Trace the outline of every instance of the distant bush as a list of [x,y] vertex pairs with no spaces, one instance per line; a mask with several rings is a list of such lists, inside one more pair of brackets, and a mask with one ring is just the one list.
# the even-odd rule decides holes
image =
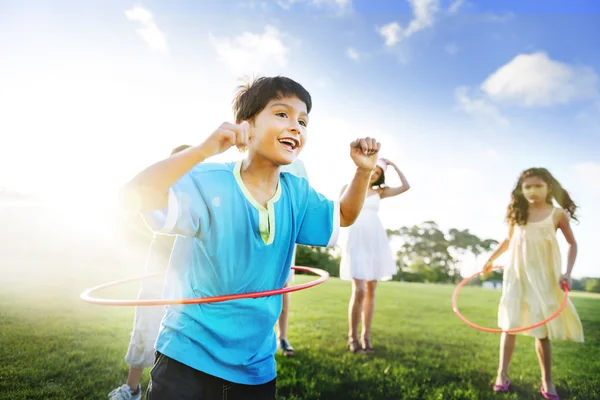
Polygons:
[[588,292],[600,293],[600,278],[587,278],[586,281],[585,286],[585,290]]
[[327,271],[332,277],[339,277],[340,258],[331,254],[329,249],[318,247],[311,247],[298,245],[295,264],[299,266],[303,266],[317,268]]

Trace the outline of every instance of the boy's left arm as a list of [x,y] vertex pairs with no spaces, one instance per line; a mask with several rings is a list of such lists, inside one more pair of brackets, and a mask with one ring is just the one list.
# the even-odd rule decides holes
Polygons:
[[368,187],[371,177],[372,171],[374,170],[381,145],[375,138],[368,138],[358,139],[350,144],[351,150],[350,154],[352,159],[357,167],[354,177],[350,183],[345,189],[340,197],[340,227],[347,227],[353,224],[360,212],[367,194]]
[[339,201],[332,201],[317,192],[309,186],[307,181],[303,180],[303,190],[307,190],[305,208],[296,239],[297,244],[309,246],[332,247],[336,244],[340,227],[347,226],[354,222],[362,208],[371,174],[375,166],[377,154],[380,144],[374,139],[368,138],[354,141],[351,145],[351,156],[357,166],[357,170],[354,179],[345,189]]

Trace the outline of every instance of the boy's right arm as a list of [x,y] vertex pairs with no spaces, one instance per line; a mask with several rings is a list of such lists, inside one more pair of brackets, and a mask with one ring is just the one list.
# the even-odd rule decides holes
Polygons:
[[173,184],[189,171],[197,164],[203,161],[210,156],[205,151],[201,144],[183,151],[156,163],[146,168],[125,185],[122,189],[121,194],[121,205],[127,211],[134,214],[160,209],[166,209],[168,206],[168,193]]
[[201,144],[173,155],[146,168],[125,185],[121,192],[121,207],[133,214],[168,208],[169,188],[197,164],[212,156],[224,152],[234,145],[241,149],[248,145],[249,125],[245,120],[241,125],[224,123]]

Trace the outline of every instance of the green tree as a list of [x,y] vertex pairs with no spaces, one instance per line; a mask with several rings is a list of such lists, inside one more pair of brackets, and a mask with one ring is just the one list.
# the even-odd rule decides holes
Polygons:
[[484,276],[482,275],[480,276],[480,280],[481,282],[490,281],[502,281],[503,279],[503,273],[504,272],[495,270],[488,274]]
[[[465,255],[468,253],[472,254],[476,260],[478,256],[484,252],[489,252],[493,246],[497,245],[498,241],[491,239],[482,240],[477,236],[469,232],[469,229],[460,230],[452,228],[448,231],[449,240],[449,245],[458,256],[459,258],[456,262],[463,260]],[[457,284],[457,279],[461,277],[456,268],[456,263],[454,263],[455,269],[453,276],[453,282]],[[494,278],[498,278],[497,274]]]
[[333,255],[329,249],[321,247],[303,246],[297,246],[296,261],[296,265],[300,266],[304,266],[322,269],[328,272],[333,277],[339,277],[340,257]]
[[600,278],[587,278],[585,286],[585,290],[588,292],[600,293]]
[[572,290],[579,291],[585,291],[586,287],[585,288],[586,282],[586,278],[582,278],[584,279],[573,279],[572,282]]
[[[446,239],[445,235],[434,221],[425,221],[424,223],[410,227],[403,227],[398,230],[392,230],[388,231],[388,235],[393,236],[399,236],[403,242],[401,248],[397,253],[397,264],[401,272],[395,276],[395,280],[400,280],[409,272],[421,278],[417,281],[428,282],[444,282],[449,280],[452,274],[452,267],[455,261],[448,250],[449,244]],[[411,276],[412,280],[416,282],[416,276]]]
[[388,236],[392,237],[396,236],[400,238],[403,244],[397,254],[397,264],[400,272],[393,279],[398,280],[424,282],[452,282],[457,283],[461,277],[456,264],[463,259],[466,254],[473,254],[476,258],[482,253],[490,250],[498,242],[492,239],[481,239],[467,230],[451,229],[445,234],[434,221],[426,221],[421,224],[410,227],[403,227],[397,230],[388,230]]

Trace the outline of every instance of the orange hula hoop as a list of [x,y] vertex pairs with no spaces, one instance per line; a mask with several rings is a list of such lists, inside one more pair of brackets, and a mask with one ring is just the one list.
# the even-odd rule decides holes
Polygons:
[[[458,284],[452,296],[452,307],[458,318],[468,325],[474,328],[485,332],[496,333],[517,333],[527,331],[548,323],[559,315],[563,311],[567,304],[569,297],[568,295],[569,291],[566,283],[562,281],[562,287],[565,293],[565,296],[558,310],[547,318],[537,323],[530,326],[505,330],[482,327],[467,320],[459,311],[457,305],[457,297],[461,288],[472,279],[484,273],[480,271],[464,279]],[[500,269],[504,267],[494,267]]]
[[138,280],[164,275],[166,272],[153,273],[119,280],[99,285],[95,287],[85,290],[80,296],[81,299],[92,304],[108,306],[145,306],[201,304],[221,302],[247,298],[256,298],[272,296],[301,290],[313,287],[326,281],[330,276],[328,272],[320,269],[307,267],[293,266],[292,269],[300,271],[310,272],[319,276],[318,279],[302,284],[278,289],[230,295],[213,296],[198,298],[170,299],[123,300],[121,299],[101,299],[90,296],[91,294],[99,290]]

